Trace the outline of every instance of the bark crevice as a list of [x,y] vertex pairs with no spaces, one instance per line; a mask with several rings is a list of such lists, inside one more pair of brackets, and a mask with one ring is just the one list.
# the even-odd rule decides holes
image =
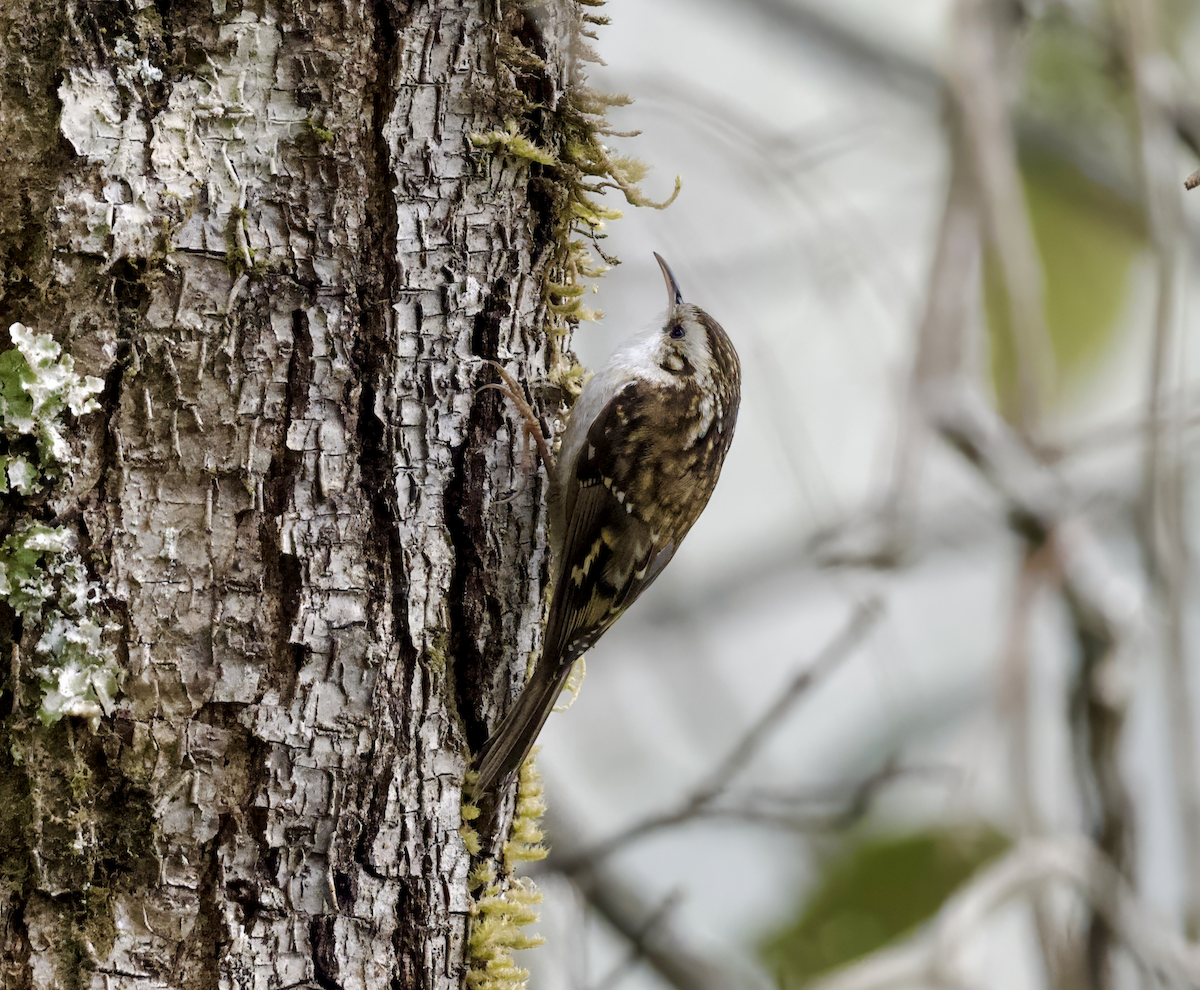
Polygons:
[[[469,751],[474,752],[483,744],[489,732],[485,713],[496,706],[493,687],[496,671],[506,669],[512,650],[503,633],[505,627],[502,603],[490,581],[501,570],[489,527],[494,524],[484,500],[491,482],[488,449],[498,442],[502,421],[499,392],[490,389],[476,392],[468,415],[464,441],[454,451],[454,472],[447,489],[447,529],[453,553],[454,565],[448,599],[450,611],[450,642],[457,706]],[[494,283],[473,323],[471,342],[473,355],[482,360],[498,359],[502,324],[511,314],[510,287],[503,277]],[[499,381],[493,370],[487,369],[479,382]]]

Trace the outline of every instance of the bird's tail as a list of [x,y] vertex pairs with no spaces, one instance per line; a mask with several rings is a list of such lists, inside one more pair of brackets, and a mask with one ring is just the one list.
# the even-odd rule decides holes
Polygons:
[[544,656],[514,704],[481,749],[474,762],[478,777],[469,787],[476,800],[492,792],[502,779],[521,765],[546,721],[571,672],[572,662],[547,664]]

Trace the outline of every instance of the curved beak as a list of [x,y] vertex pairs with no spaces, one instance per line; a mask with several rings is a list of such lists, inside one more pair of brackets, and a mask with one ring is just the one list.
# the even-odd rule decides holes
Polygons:
[[666,262],[658,253],[653,253],[662,271],[668,292],[669,301],[668,306],[669,310],[673,312],[676,306],[682,304],[683,298],[675,278],[670,268]]

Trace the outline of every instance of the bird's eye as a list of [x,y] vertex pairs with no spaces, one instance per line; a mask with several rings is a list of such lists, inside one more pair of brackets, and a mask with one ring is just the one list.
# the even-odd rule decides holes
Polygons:
[[670,331],[670,337],[674,339],[680,339],[684,337],[687,331],[681,325],[674,325]]

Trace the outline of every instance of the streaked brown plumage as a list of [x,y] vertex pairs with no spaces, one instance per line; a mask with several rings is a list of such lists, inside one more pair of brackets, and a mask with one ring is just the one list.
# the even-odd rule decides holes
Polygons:
[[585,386],[571,414],[553,470],[550,499],[555,581],[542,657],[520,695],[475,759],[478,778],[472,788],[477,797],[488,793],[522,762],[545,722],[577,658],[586,652],[663,570],[710,498],[733,434],[740,398],[740,363],[732,344],[720,325],[698,307],[684,303],[672,273],[662,258],[655,254],[667,284],[670,304],[663,325],[632,336]]

